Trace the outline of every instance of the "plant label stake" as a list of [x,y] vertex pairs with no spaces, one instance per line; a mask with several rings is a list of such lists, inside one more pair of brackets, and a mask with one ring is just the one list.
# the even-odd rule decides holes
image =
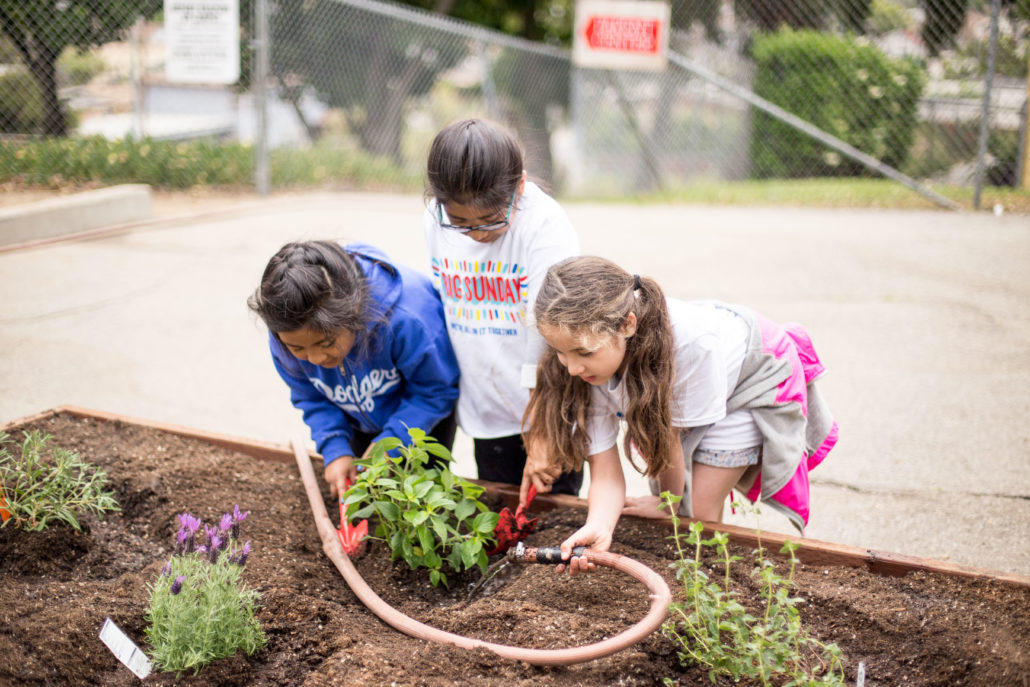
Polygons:
[[141,680],[147,677],[152,672],[152,665],[149,659],[138,647],[108,616],[101,627],[99,633],[99,638],[112,652],[118,660],[122,663]]
[[520,504],[514,514],[506,507],[501,510],[494,534],[497,540],[497,545],[491,550],[487,551],[488,556],[504,552],[517,543],[520,542],[533,532],[538,522],[538,518],[528,518],[525,513],[537,493],[534,486],[530,484],[525,505]]
[[[367,536],[368,528],[367,520],[362,520],[352,526],[349,522],[347,516],[347,507],[342,494],[339,499],[340,519],[340,527],[338,531],[340,542],[346,554],[350,557],[361,554],[363,547],[363,540]],[[349,489],[353,483],[348,478],[345,483],[345,488]]]

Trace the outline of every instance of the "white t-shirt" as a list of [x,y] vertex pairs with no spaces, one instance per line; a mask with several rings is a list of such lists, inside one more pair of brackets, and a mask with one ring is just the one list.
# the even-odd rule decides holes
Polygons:
[[520,433],[522,418],[544,343],[533,323],[532,303],[550,265],[579,253],[578,237],[562,207],[532,182],[526,182],[523,194],[517,202],[511,225],[501,238],[491,243],[480,243],[456,231],[440,227],[435,200],[429,203],[424,218],[424,231],[436,288],[443,302],[446,321],[461,373],[457,417],[463,432],[474,438],[496,438]]
[[[713,424],[702,439],[701,447],[708,449],[731,449],[752,447],[761,443],[761,435],[748,409],[742,409],[726,415],[726,402],[736,386],[746,351],[749,332],[746,322],[734,312],[710,302],[687,302],[669,298],[667,302],[675,343],[675,377],[671,405],[672,427],[688,428]],[[625,386],[621,384],[621,379],[613,378],[606,386],[592,388],[590,415],[587,428],[590,439],[589,455],[595,455],[616,445],[620,421],[626,409]]]

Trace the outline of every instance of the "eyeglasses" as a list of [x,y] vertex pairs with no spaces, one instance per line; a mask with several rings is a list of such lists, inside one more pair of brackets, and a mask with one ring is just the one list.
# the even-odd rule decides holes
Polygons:
[[453,230],[463,234],[465,234],[475,231],[484,231],[488,232],[502,229],[508,227],[510,223],[510,218],[516,196],[517,190],[512,195],[508,206],[505,218],[502,220],[475,226],[456,225],[444,222],[444,211],[442,208],[443,204],[437,200],[438,222],[442,228]]

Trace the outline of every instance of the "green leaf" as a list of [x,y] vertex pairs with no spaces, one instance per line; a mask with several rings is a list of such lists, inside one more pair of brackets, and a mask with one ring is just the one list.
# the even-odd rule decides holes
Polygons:
[[391,522],[395,522],[399,519],[401,511],[394,503],[387,501],[376,501],[374,504],[375,508],[381,517]]
[[476,503],[473,501],[468,499],[464,499],[459,503],[458,503],[454,511],[455,517],[459,520],[463,520],[476,512]]
[[473,527],[474,531],[486,534],[492,534],[498,522],[499,514],[492,512],[485,512],[478,515],[473,522]]

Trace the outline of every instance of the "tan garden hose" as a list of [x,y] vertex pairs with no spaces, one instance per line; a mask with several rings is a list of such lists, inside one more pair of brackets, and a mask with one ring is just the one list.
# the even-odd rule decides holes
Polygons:
[[597,643],[565,649],[532,649],[492,643],[447,632],[427,625],[411,618],[398,611],[383,600],[368,586],[343,550],[336,529],[328,515],[311,462],[311,458],[301,441],[295,437],[291,442],[325,554],[336,566],[351,589],[363,604],[389,625],[406,634],[420,639],[459,646],[468,649],[485,649],[505,658],[537,665],[566,665],[585,662],[615,653],[643,639],[659,628],[667,615],[671,594],[668,586],[662,577],[640,562],[609,552],[585,552],[592,562],[622,571],[643,583],[650,592],[651,606],[645,617],[621,633]]

